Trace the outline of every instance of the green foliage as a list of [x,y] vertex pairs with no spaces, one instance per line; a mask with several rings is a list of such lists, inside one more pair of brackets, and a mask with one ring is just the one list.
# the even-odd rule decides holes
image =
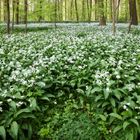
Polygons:
[[140,75],[139,71],[140,57],[139,53],[140,51],[139,34],[128,34],[124,33],[124,27],[120,25],[116,36],[112,36],[112,34],[108,34],[110,30],[110,26],[104,27],[104,29],[95,25],[95,27],[87,26],[77,26],[61,28],[36,33],[5,35],[1,35],[0,42],[0,66],[0,113],[0,137],[3,139],[23,140],[38,139],[62,139],[64,140],[81,139],[118,140],[136,140],[140,132],[140,116],[139,118],[140,102],[139,88],[140,82]]

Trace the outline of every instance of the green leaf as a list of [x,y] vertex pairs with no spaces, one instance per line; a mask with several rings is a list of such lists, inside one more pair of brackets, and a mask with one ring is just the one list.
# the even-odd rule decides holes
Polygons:
[[44,100],[50,101],[50,99],[46,96],[44,96],[39,99]]
[[130,121],[137,125],[139,128],[139,124],[137,120],[135,119],[130,119]]
[[100,114],[99,117],[104,121],[106,121],[106,117],[105,116]]
[[47,85],[43,82],[41,81],[37,83],[38,86],[42,88],[43,88]]
[[26,118],[30,119],[28,118],[35,119],[37,118],[32,114],[28,114],[30,113],[26,114],[28,113],[23,113],[21,114],[16,118],[17,120],[22,119],[28,119]]
[[112,97],[110,100],[112,106],[115,107],[116,105],[115,101]]
[[91,92],[92,94],[96,92],[100,92],[102,89],[100,87],[96,87],[92,89]]
[[113,131],[114,134],[121,130],[122,128],[122,126],[120,125],[116,127],[115,127]]
[[6,132],[4,126],[0,126],[0,136],[1,136],[3,140],[6,140]]
[[126,128],[130,123],[131,122],[125,121],[123,124],[123,130],[127,129]]
[[101,99],[102,99],[103,95],[102,97],[102,94],[98,95],[95,99],[95,103],[96,102]]
[[103,108],[108,105],[109,105],[109,102],[105,101],[107,102],[103,102],[102,107]]
[[13,139],[16,140],[17,140],[18,136],[18,125],[16,121],[12,122],[10,130],[10,133]]
[[106,92],[104,89],[104,93],[105,101],[109,96],[109,92]]
[[21,114],[24,113],[30,113],[32,111],[30,109],[26,108],[24,109],[22,109],[17,112],[14,116],[15,118]]
[[9,102],[9,104],[15,112],[16,110],[16,103],[14,101],[10,101],[12,102]]
[[30,98],[31,101],[30,104],[31,109],[35,110],[38,106],[37,105],[36,99],[34,98]]
[[110,113],[110,116],[114,117],[120,120],[124,120],[123,119],[119,114],[115,113]]
[[121,92],[120,91],[116,89],[116,90],[113,91],[115,97],[119,100],[121,99]]

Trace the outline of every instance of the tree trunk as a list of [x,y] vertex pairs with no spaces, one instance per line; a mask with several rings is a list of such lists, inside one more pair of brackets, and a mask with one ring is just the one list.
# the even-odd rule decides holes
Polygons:
[[112,21],[112,0],[110,0],[110,9],[109,16],[109,20]]
[[75,0],[75,9],[77,22],[79,22],[79,18],[78,9],[77,0]]
[[16,17],[15,15],[16,19],[16,24],[19,24],[19,0],[16,0]]
[[70,7],[70,19],[73,20],[73,0],[71,0]]
[[57,26],[56,27],[57,18],[57,0],[55,0],[55,29]]
[[10,4],[9,0],[6,0],[7,13],[7,33],[10,34]]
[[104,12],[104,1],[103,0],[99,0],[99,6],[100,10],[99,8],[100,12],[100,16],[99,25],[101,26],[105,26],[106,24],[106,20]]
[[43,19],[42,14],[42,0],[40,0],[39,3],[39,16],[38,20],[39,22]]
[[137,0],[138,12],[138,20],[140,23],[140,0]]
[[8,23],[7,22],[7,0],[3,0],[3,10],[4,22]]
[[65,22],[67,19],[67,1],[65,0]]
[[95,0],[95,21],[99,20],[98,19],[98,0]]
[[85,11],[85,0],[83,0],[82,3],[82,20],[85,21],[85,16],[86,18]]
[[0,1],[0,23],[2,20],[2,12],[1,11],[2,7],[2,3],[1,2],[3,1]]
[[136,4],[136,0],[129,0],[129,8],[130,14],[131,24],[134,25],[138,25],[137,11]]
[[113,28],[113,35],[115,35],[116,31],[116,6],[117,8],[116,4],[116,0],[113,0],[112,3],[112,10],[113,18],[112,16]]
[[87,5],[88,17],[88,22],[91,22],[91,18],[92,10],[92,0],[87,0]]
[[27,33],[27,20],[28,8],[28,4],[27,0],[24,0],[24,19],[25,29],[25,33]]
[[15,11],[15,0],[12,0],[12,31],[14,28],[14,23]]

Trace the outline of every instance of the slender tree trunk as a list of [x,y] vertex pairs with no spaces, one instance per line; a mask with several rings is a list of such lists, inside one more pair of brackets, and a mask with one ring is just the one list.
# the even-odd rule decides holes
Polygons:
[[3,10],[4,22],[7,22],[7,0],[3,0]]
[[106,25],[106,20],[104,12],[104,1],[103,0],[99,0],[99,4],[100,12],[100,18],[99,25],[102,26]]
[[85,0],[83,0],[82,3],[82,20],[85,21],[85,16],[86,18],[85,13]]
[[91,20],[92,10],[92,0],[87,0],[87,9],[88,13],[87,11],[88,15],[88,21],[90,24]]
[[138,20],[140,23],[140,0],[137,0],[137,4],[138,8],[137,7],[138,11]]
[[73,19],[73,0],[71,0],[70,7],[70,17],[72,21]]
[[57,26],[56,27],[57,18],[57,0],[55,0],[55,29]]
[[16,19],[16,24],[19,24],[19,0],[16,0],[16,17],[15,15]]
[[77,22],[79,22],[79,18],[78,9],[77,0],[75,0],[75,6],[76,16]]
[[110,9],[109,16],[109,20],[112,21],[112,0],[110,0]]
[[130,14],[131,24],[134,25],[138,25],[137,11],[136,4],[136,0],[129,0],[129,8]]
[[27,33],[27,20],[28,8],[28,1],[26,0],[24,0],[24,19],[25,29],[25,33]]
[[113,0],[112,3],[112,10],[113,18],[112,16],[113,28],[113,35],[115,35],[116,31],[116,0]]
[[65,1],[65,22],[67,19],[67,4],[66,0]]
[[99,20],[98,19],[98,0],[95,0],[95,21]]
[[10,34],[10,1],[8,0],[6,0],[7,13],[7,33]]
[[2,11],[1,13],[2,5],[2,1],[0,1],[0,23],[2,20]]
[[14,23],[15,17],[14,19],[15,15],[15,0],[12,0],[12,31],[14,28]]
[[43,19],[42,14],[42,0],[40,0],[39,3],[39,9],[40,13],[39,11],[39,16],[38,20],[39,22]]

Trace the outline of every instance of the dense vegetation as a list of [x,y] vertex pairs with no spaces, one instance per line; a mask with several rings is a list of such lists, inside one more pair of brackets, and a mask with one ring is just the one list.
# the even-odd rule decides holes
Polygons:
[[0,137],[8,140],[13,138],[14,140],[39,139],[78,140],[93,140],[97,139],[114,140],[136,140],[140,131],[139,111],[140,101],[140,75],[139,71],[140,65],[140,27],[133,27],[131,34],[127,34],[126,25],[121,24],[117,26],[118,30],[116,36],[112,36],[111,30],[111,26],[101,27],[96,24],[86,24],[74,26],[69,24],[64,27],[64,24],[56,29],[50,29],[46,31],[31,32],[27,34],[19,33],[11,35],[0,35],[0,113]]
[[0,0],[0,140],[93,140],[140,140],[140,46],[140,28],[139,24],[140,18],[140,0]]

